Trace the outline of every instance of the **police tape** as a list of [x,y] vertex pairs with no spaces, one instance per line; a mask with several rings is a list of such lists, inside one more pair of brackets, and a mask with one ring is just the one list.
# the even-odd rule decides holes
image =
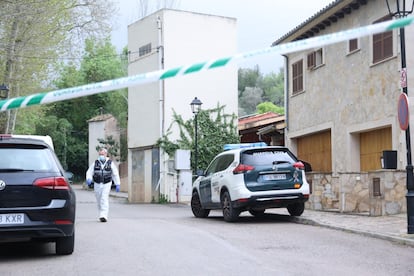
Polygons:
[[218,68],[224,67],[232,63],[240,62],[249,59],[268,54],[285,54],[336,43],[343,41],[384,32],[398,28],[402,28],[413,23],[414,17],[407,17],[399,19],[387,21],[362,27],[347,30],[283,44],[253,51],[237,54],[233,56],[220,58],[204,62],[195,63],[190,65],[177,67],[170,69],[161,70],[90,84],[76,87],[63,89],[13,98],[0,101],[0,111],[45,104],[112,91],[124,88],[186,75]]

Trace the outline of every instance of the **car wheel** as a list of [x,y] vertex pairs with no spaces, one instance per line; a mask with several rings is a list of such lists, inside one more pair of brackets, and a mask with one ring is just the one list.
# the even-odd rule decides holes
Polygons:
[[228,191],[226,191],[222,194],[221,199],[221,201],[223,213],[224,220],[227,222],[232,222],[237,221],[240,213],[240,210],[236,208],[234,208],[232,204],[230,195]]
[[75,234],[74,232],[72,236],[70,236],[56,239],[56,254],[59,255],[67,255],[72,254],[74,250]]
[[263,217],[265,212],[265,209],[257,209],[253,210],[249,210],[249,213],[254,216],[257,217]]
[[210,210],[202,208],[202,207],[199,196],[197,192],[193,192],[191,200],[191,209],[193,213],[194,216],[198,218],[205,218],[209,216]]
[[299,216],[303,213],[305,208],[304,203],[295,203],[287,206],[287,209],[290,215],[293,216]]

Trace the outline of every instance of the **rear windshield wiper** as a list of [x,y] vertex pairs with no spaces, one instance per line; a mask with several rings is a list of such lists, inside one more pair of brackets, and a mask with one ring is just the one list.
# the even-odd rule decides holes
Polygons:
[[289,163],[291,162],[283,160],[282,161],[280,160],[278,161],[273,161],[272,164],[275,165]]
[[18,168],[2,168],[1,167],[0,172],[15,172],[30,171],[35,171],[33,170],[24,169]]

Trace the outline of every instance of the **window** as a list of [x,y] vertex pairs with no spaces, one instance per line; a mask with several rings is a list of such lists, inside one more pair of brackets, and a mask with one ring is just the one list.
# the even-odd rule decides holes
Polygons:
[[226,154],[228,155],[224,155],[220,156],[213,160],[209,166],[206,171],[206,176],[208,176],[220,171],[227,169],[234,159],[234,156],[231,154]]
[[288,163],[292,164],[296,162],[295,158],[290,155],[290,152],[283,150],[268,149],[264,150],[253,150],[245,151],[242,155],[242,163],[248,165],[257,166],[261,166],[275,164],[278,162],[283,163]]
[[2,168],[17,169],[23,170],[34,171],[44,170],[57,172],[59,170],[54,162],[53,158],[47,148],[38,148],[22,147],[14,145],[14,147],[10,148],[6,147],[4,148],[0,148],[0,156],[2,156],[0,161],[0,165]]
[[139,48],[139,55],[140,57],[149,53],[151,53],[151,43],[147,44]]
[[[373,35],[372,42],[373,40],[373,58],[372,62],[377,63],[385,59],[393,56],[393,32],[392,30],[381,33]],[[376,23],[391,19],[389,15],[385,17],[373,23]]]
[[351,39],[350,41],[349,39],[348,46],[348,52],[350,53],[355,51],[359,49],[358,40],[359,39]]
[[322,48],[308,54],[307,59],[307,68],[309,69],[313,69],[323,64],[323,53]]
[[292,79],[293,85],[292,83],[293,91],[292,89],[293,94],[303,91],[303,60],[301,60],[292,64]]

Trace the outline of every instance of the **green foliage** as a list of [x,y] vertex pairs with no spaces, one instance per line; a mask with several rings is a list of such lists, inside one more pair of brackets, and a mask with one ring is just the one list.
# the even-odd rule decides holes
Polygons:
[[[170,202],[167,195],[161,193],[158,199],[158,202],[156,203],[162,204],[166,204]],[[154,198],[153,201],[154,202],[155,202]]]
[[[52,71],[57,64],[58,60],[77,58],[79,53],[82,49],[83,37],[102,37],[102,33],[107,35],[111,29],[111,16],[114,12],[115,7],[112,1],[102,1],[45,0],[39,1],[16,0],[12,1],[1,1],[0,10],[1,17],[0,24],[0,79],[11,88],[7,96],[11,98],[28,95],[53,89],[51,79],[57,75],[57,71]],[[0,132],[15,133],[32,133],[36,131],[33,122],[33,118],[38,118],[45,115],[36,108],[31,108],[24,111],[18,110],[11,110],[0,113]]]
[[[223,145],[229,143],[239,143],[239,138],[236,125],[237,119],[236,115],[232,115],[224,114],[224,106],[217,106],[216,108],[207,110],[201,110],[197,116],[198,134],[198,168],[206,168],[209,163],[213,158],[217,154],[223,150]],[[192,154],[191,163],[193,168],[195,167],[194,160],[194,155],[195,143],[194,139],[195,135],[195,117],[186,121],[173,110],[173,122],[163,137],[158,140],[157,145],[161,147],[169,156],[174,156],[175,151],[178,149],[186,149],[191,150]],[[175,126],[179,127],[179,136],[180,138],[175,141],[168,140],[171,133],[171,129]]]
[[257,106],[257,113],[262,114],[267,112],[271,112],[279,114],[284,114],[284,108],[276,105],[270,102],[263,102],[258,105]]
[[[126,129],[128,104],[126,97],[127,93],[125,89],[117,91],[97,94],[92,96],[82,97],[55,103],[48,106],[46,113],[46,117],[55,116],[59,119],[65,118],[72,127],[66,138],[69,142],[66,147],[62,148],[66,153],[60,152],[61,148],[57,147],[58,156],[66,156],[68,168],[77,175],[84,175],[85,170],[88,166],[88,120],[104,112],[112,114],[120,123],[121,130]],[[110,44],[109,39],[101,40],[101,41],[90,39],[86,41],[85,53],[79,67],[72,63],[61,66],[59,79],[54,84],[60,89],[77,86],[84,84],[122,77],[126,75],[126,71],[125,60],[119,57],[114,46]],[[122,160],[126,160],[127,144],[126,137],[121,137],[121,141],[124,145],[117,145],[117,151],[116,155]],[[57,134],[53,132],[52,125],[45,124],[45,128],[50,128],[46,131],[55,141],[61,139]],[[37,125],[35,128],[40,129],[42,125]],[[126,134],[126,130],[120,133]]]
[[258,108],[257,105],[264,102],[270,102],[280,107],[284,107],[284,78],[282,68],[278,74],[270,73],[264,76],[261,74],[257,65],[255,69],[239,69],[238,73],[239,107],[239,116],[254,114]]
[[240,68],[238,71],[238,87],[239,97],[241,97],[246,88],[249,87],[253,88],[258,86],[258,83],[262,77],[262,74],[261,74],[258,66],[256,66],[255,69],[244,68]]
[[278,74],[272,73],[269,74],[264,76],[262,84],[263,85],[262,90],[263,88],[263,100],[271,102],[278,106],[284,106],[284,77],[282,69],[281,69]]
[[96,148],[97,151],[99,151],[99,149],[103,147],[107,149],[109,155],[117,161],[120,161],[120,147],[119,143],[114,140],[113,136],[110,135],[110,136],[105,137],[105,139],[100,139],[99,137],[98,141],[99,145]]

